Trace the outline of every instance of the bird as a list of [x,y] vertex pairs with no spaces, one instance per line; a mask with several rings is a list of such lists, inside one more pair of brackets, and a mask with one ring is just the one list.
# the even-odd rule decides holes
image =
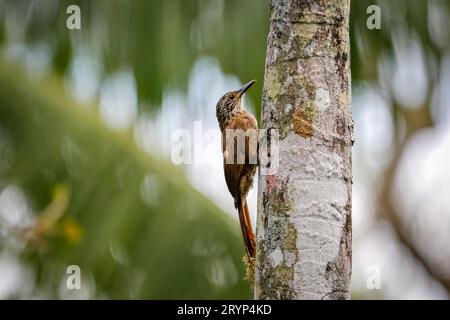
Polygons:
[[238,211],[240,226],[244,242],[246,253],[249,258],[254,258],[256,253],[256,241],[252,228],[250,216],[246,198],[249,191],[252,185],[257,166],[258,139],[257,141],[258,125],[257,121],[252,114],[245,110],[243,103],[243,98],[245,93],[257,80],[251,80],[245,84],[238,90],[225,93],[219,100],[216,105],[216,115],[220,128],[222,140],[223,163],[225,180],[229,191],[234,200],[235,207]]

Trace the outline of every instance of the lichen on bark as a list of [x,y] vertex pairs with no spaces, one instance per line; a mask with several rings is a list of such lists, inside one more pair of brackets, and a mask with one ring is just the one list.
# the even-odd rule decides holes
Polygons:
[[316,114],[316,107],[314,103],[310,101],[306,101],[303,106],[296,108],[293,114],[292,118],[293,124],[293,128],[295,133],[300,135],[303,137],[311,137],[314,132],[313,121]]
[[255,299],[348,299],[351,270],[351,158],[352,133],[348,30],[349,0],[272,0],[270,7],[270,27],[268,42],[261,128],[277,128],[279,135],[279,170],[275,175],[259,177],[257,235],[258,247],[255,278]]

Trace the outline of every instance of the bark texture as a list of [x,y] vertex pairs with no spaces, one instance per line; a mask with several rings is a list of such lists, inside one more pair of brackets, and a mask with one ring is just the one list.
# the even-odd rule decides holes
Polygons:
[[267,51],[261,127],[279,129],[279,169],[275,175],[260,175],[259,182],[257,233],[258,249],[255,274],[255,299],[348,299],[351,273],[351,210],[352,180],[351,161],[352,133],[349,39],[349,0],[272,0],[270,8],[270,28]]

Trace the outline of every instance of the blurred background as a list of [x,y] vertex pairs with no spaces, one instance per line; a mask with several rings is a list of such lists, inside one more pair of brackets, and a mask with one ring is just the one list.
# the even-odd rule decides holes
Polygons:
[[[0,299],[21,298],[123,298],[186,298],[251,298],[250,286],[244,279],[242,259],[244,252],[236,215],[223,178],[219,141],[206,132],[216,128],[215,105],[220,95],[252,79],[259,80],[246,96],[246,106],[259,117],[263,81],[269,6],[262,0],[57,1],[53,0],[26,1],[0,0]],[[353,152],[353,265],[352,298],[357,299],[448,299],[450,290],[450,74],[450,2],[441,0],[364,1],[351,1],[351,48],[353,107],[356,140]],[[192,164],[177,165],[173,161],[174,132],[192,132]],[[381,30],[369,30],[366,26],[367,6],[377,4],[381,10]],[[67,6],[77,4],[81,10],[81,30],[67,30]],[[68,265],[78,265],[81,270],[81,290],[67,290]],[[249,198],[253,221],[256,214],[256,189]]]

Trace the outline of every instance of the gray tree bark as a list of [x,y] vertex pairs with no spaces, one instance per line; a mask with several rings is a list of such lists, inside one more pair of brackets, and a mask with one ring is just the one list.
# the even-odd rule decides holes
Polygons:
[[276,128],[279,134],[279,167],[276,174],[259,176],[257,233],[258,249],[256,262],[254,295],[256,299],[349,299],[349,289],[351,274],[351,213],[352,181],[351,161],[352,133],[349,39],[349,18],[350,0],[272,0],[270,7],[270,31],[268,35],[261,128]]

